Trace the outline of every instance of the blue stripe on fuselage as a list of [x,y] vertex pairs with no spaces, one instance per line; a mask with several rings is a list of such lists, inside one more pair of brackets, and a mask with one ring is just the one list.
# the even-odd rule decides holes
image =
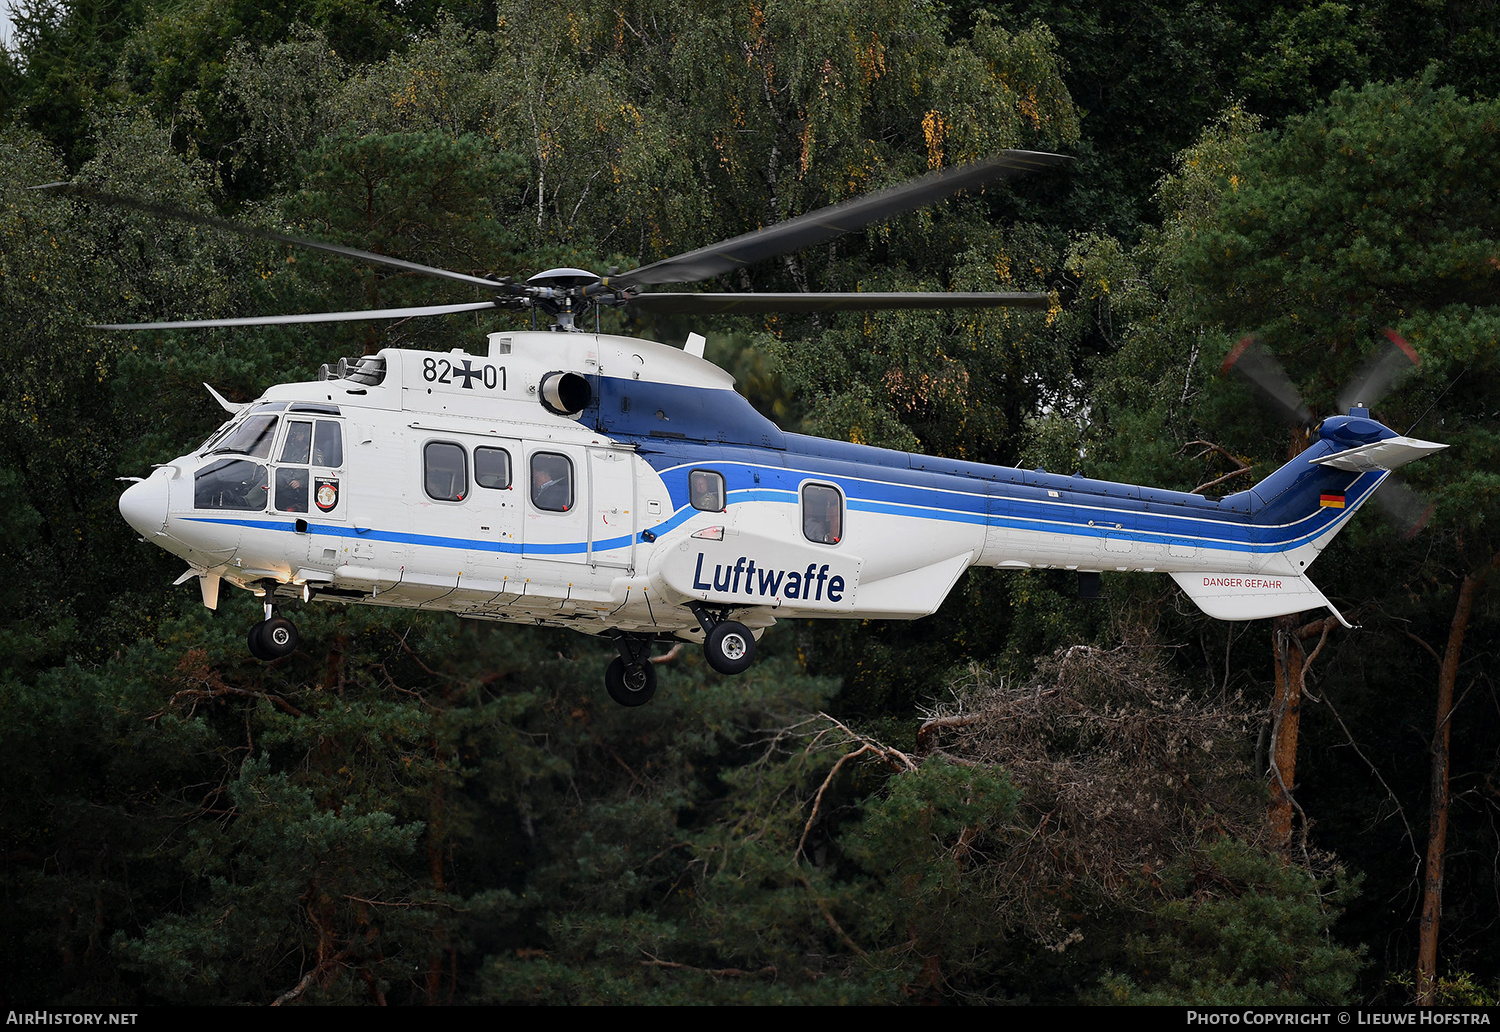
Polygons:
[[[662,476],[679,511],[688,501],[687,474],[694,469],[711,469],[725,475],[730,501],[781,500],[792,503],[805,480],[833,483],[846,494],[849,510],[1092,537],[1113,536],[1132,540],[1250,552],[1281,552],[1322,536],[1346,519],[1384,477],[1384,472],[1357,474],[1311,463],[1311,459],[1340,449],[1323,441],[1258,485],[1254,498],[1247,491],[1218,503],[1193,495],[1096,480],[950,461],[951,472],[914,467],[946,464],[943,460],[857,445],[788,435],[786,452],[696,443],[639,442],[642,454]],[[1345,509],[1321,508],[1316,499],[1324,492],[1345,493]],[[854,460],[867,452],[872,461],[862,464]]]

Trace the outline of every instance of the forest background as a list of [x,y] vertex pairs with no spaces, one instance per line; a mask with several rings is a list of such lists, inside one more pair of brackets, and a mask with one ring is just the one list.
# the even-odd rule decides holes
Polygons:
[[[21,0],[11,49],[0,55],[0,504],[7,585],[0,604],[0,1005],[127,1009],[151,1003],[1016,1002],[1475,1003],[1500,994],[1500,702],[1489,666],[1497,643],[1500,282],[1500,37],[1489,1],[1334,2],[729,0],[661,4],[487,0]],[[137,541],[116,512],[119,483],[196,445],[222,420],[202,382],[239,401],[381,345],[477,348],[507,315],[395,325],[107,334],[84,324],[468,300],[462,291],[25,188],[63,178],[463,271],[521,276],[555,265],[628,268],[1005,147],[1059,150],[1076,157],[1066,171],[957,199],[735,277],[719,289],[1037,289],[1056,297],[1048,313],[900,313],[684,323],[606,315],[609,329],[675,342],[696,328],[753,402],[785,427],[875,444],[1184,489],[1243,490],[1306,439],[1218,367],[1236,338],[1257,332],[1320,416],[1393,327],[1423,360],[1376,408],[1385,423],[1452,446],[1408,470],[1415,511],[1392,523],[1362,512],[1313,574],[1359,630],[1321,619],[1229,624],[1205,619],[1164,577],[1105,575],[1105,600],[1083,601],[1064,572],[971,572],[936,616],[909,624],[785,624],[771,630],[750,673],[723,679],[689,648],[662,665],[658,698],[638,711],[613,706],[599,684],[610,647],[581,636],[377,609],[309,606],[296,655],[260,665],[244,649],[256,602],[236,592],[209,614],[168,556]]]

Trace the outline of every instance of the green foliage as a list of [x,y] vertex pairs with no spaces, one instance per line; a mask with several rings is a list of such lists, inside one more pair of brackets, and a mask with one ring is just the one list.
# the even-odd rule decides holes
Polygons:
[[1338,914],[1337,906],[1351,897],[1353,886],[1340,870],[1333,873],[1331,886],[1321,886],[1308,871],[1242,842],[1227,840],[1210,845],[1161,873],[1162,902],[1143,921],[1144,931],[1128,942],[1133,969],[1104,979],[1096,1002],[1148,1006],[1337,1006],[1346,1003],[1361,961],[1358,951],[1331,942],[1327,931]]
[[[507,217],[512,214],[519,187],[518,162],[475,135],[453,137],[432,130],[426,133],[354,136],[343,132],[325,137],[305,155],[299,190],[283,203],[285,216],[305,235],[425,264],[480,274],[521,272],[514,257],[521,244],[508,230]],[[374,266],[352,266],[347,259],[300,253],[287,261],[296,267],[289,279],[310,306],[336,310],[403,307],[442,302],[429,279]],[[387,345],[447,350],[473,339],[473,326],[462,320],[427,320],[420,327],[348,328],[336,334],[341,340],[361,339],[367,354]],[[473,290],[456,300],[474,300]]]
[[[1495,1007],[1498,997],[1493,989],[1485,986],[1469,971],[1457,971],[1450,975],[1438,976],[1435,987],[1434,1007]],[[1391,974],[1387,980],[1391,986],[1399,990],[1410,1000],[1416,1000],[1417,974],[1411,970]]]
[[[572,846],[568,879],[574,895],[543,895],[536,905],[550,910],[545,951],[531,946],[491,960],[484,974],[487,996],[496,1002],[600,1003],[621,1000],[663,1003],[887,1003],[904,995],[977,990],[975,962],[1000,934],[984,901],[988,883],[969,871],[1009,824],[1016,793],[998,772],[935,761],[885,778],[876,767],[850,767],[877,797],[854,809],[837,774],[862,739],[824,718],[779,732],[757,761],[724,773],[728,795],[702,804],[714,819],[696,831],[646,819],[633,806],[628,833],[603,843],[591,835]],[[635,902],[624,910],[600,913],[594,900],[575,893],[600,878]],[[639,859],[650,849],[652,864],[670,858],[653,879],[643,880]]]
[[115,66],[131,36],[147,14],[144,0],[26,0],[10,7],[15,55],[6,52],[4,63],[11,71],[0,105],[0,116],[15,115],[70,159],[74,167],[92,155],[90,116],[114,96],[111,81]]

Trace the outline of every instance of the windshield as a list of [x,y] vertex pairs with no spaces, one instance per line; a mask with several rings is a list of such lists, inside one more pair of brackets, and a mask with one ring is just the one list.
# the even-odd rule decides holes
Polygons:
[[269,455],[278,417],[270,414],[252,414],[241,423],[213,450],[213,454],[232,453],[244,454],[264,458]]
[[237,417],[232,417],[214,431],[198,450],[198,454],[206,454],[217,442],[221,440],[235,423]]

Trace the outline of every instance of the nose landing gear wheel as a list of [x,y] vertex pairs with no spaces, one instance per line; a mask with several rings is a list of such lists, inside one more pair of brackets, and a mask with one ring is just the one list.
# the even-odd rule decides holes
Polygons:
[[617,657],[609,665],[606,671],[605,680],[607,692],[616,703],[629,707],[641,706],[650,701],[655,692],[657,677],[654,665],[648,661],[626,665],[625,659]]
[[253,625],[249,632],[247,640],[249,650],[254,657],[263,661],[269,661],[285,657],[295,651],[299,643],[299,635],[293,623],[287,618],[280,616],[274,616],[269,619]]
[[711,667],[722,674],[738,674],[749,668],[754,659],[755,643],[753,635],[745,625],[734,621],[721,621],[716,623],[705,638],[704,647],[706,658]]

